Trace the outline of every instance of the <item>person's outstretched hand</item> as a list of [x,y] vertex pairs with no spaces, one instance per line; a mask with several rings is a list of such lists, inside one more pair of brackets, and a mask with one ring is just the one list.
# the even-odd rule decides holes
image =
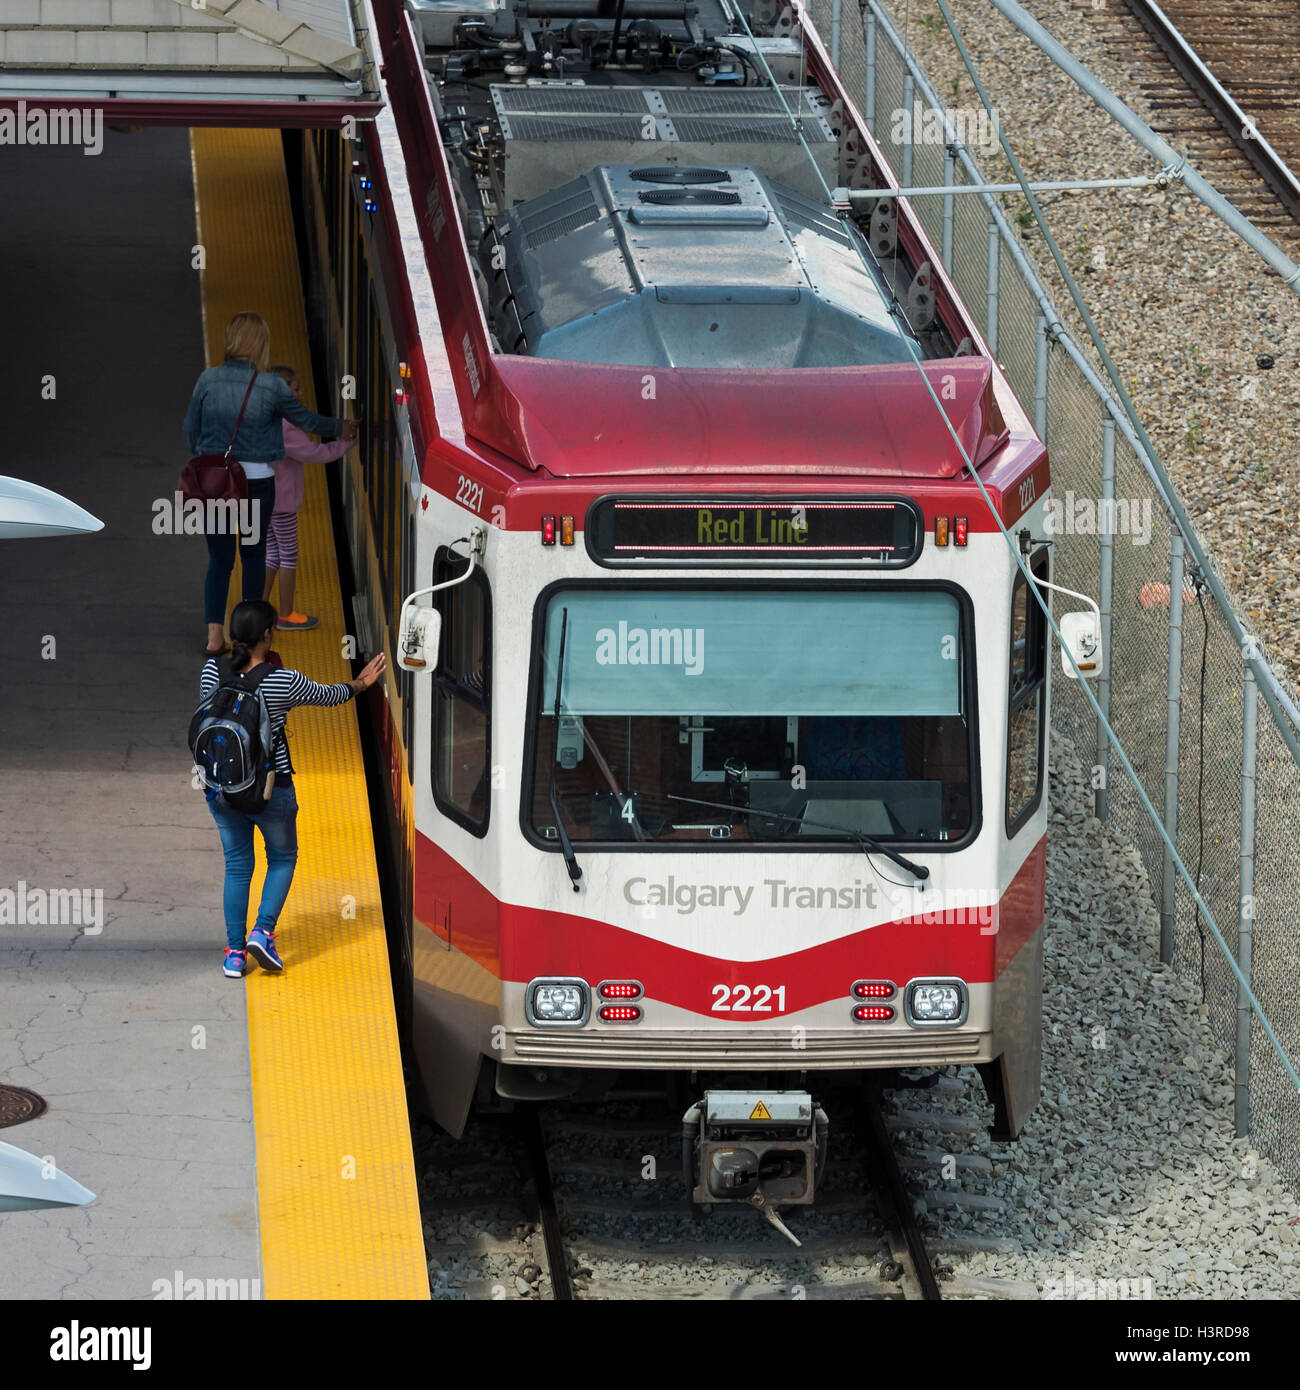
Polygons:
[[351,684],[359,691],[364,691],[376,683],[386,668],[386,656],[382,652],[367,664],[361,673]]

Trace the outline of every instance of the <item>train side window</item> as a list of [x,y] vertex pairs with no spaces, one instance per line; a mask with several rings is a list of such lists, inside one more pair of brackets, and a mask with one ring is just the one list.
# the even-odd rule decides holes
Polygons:
[[[489,813],[490,749],[490,595],[486,576],[478,569],[469,580],[435,595],[442,618],[439,659],[433,678],[433,792],[436,805],[443,814],[480,836],[486,833]],[[468,560],[444,547],[436,556],[432,583],[439,584],[463,574]]]
[[[1006,831],[1011,838],[1039,805],[1042,796],[1046,703],[1047,625],[1041,608],[1029,592],[1023,574],[1017,571],[1012,593],[1010,635],[1010,667],[1007,746]],[[1044,549],[1031,559],[1031,570],[1036,579],[1048,579],[1048,552]]]

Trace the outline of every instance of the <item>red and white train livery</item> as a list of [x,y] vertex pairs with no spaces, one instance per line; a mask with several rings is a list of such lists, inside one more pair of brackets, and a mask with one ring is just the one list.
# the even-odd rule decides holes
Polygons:
[[302,151],[319,314],[334,375],[360,383],[365,445],[343,479],[362,645],[390,653],[390,684],[372,707],[388,768],[411,1033],[433,1115],[459,1133],[477,1093],[523,1099],[597,1093],[618,1071],[671,1070],[697,1100],[696,1200],[810,1201],[825,1134],[817,1078],[906,1066],[978,1064],[1004,1136],[1018,1133],[1038,1100],[1045,853],[1046,625],[962,458],[967,455],[1036,576],[1047,577],[1048,456],[907,204],[893,199],[837,211],[827,190],[894,180],[800,9],[754,0],[374,0],[389,108],[373,129],[316,133]]

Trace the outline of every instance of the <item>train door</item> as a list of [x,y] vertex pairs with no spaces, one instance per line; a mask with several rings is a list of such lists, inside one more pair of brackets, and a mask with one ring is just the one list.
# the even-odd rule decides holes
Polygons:
[[[488,580],[480,568],[465,582],[440,591],[436,596],[442,622],[439,662],[433,675],[432,786],[434,801],[440,814],[478,838],[487,833],[490,808],[491,601]],[[432,584],[442,584],[463,574],[469,560],[443,546],[435,557]]]
[[[1018,566],[1013,573],[1008,636],[1008,693],[1006,709],[1003,836],[998,859],[1001,890],[998,930],[993,940],[992,978],[994,1031],[991,1060],[978,1066],[994,1110],[993,1137],[999,1141],[1013,1140],[1038,1103],[1041,1083],[1041,1056],[1045,834],[1043,803],[1046,775],[1048,696],[1048,630],[1045,616]],[[1044,546],[1030,557],[1029,568],[1035,580],[1048,581],[1049,552]]]
[[[1009,650],[1009,692],[1007,718],[1007,754],[1005,776],[1005,832],[1012,841],[1032,818],[1041,801],[1045,775],[1047,699],[1047,626],[1044,613],[1032,595],[1022,572],[1016,568],[1012,589]],[[1036,579],[1048,580],[1048,551],[1044,547],[1031,557],[1030,568]]]

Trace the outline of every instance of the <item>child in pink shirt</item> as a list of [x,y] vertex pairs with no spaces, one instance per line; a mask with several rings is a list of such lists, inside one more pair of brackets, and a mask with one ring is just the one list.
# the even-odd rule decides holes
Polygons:
[[[294,605],[296,583],[298,515],[304,500],[304,463],[326,463],[341,457],[357,441],[341,439],[326,443],[317,443],[291,422],[283,420],[284,457],[271,464],[275,475],[275,501],[267,538],[265,596],[268,601],[278,573],[280,617],[276,626],[281,629],[307,630],[315,627],[320,619],[297,612]],[[298,400],[303,400],[298,373],[290,366],[273,366],[271,370],[284,379]]]

